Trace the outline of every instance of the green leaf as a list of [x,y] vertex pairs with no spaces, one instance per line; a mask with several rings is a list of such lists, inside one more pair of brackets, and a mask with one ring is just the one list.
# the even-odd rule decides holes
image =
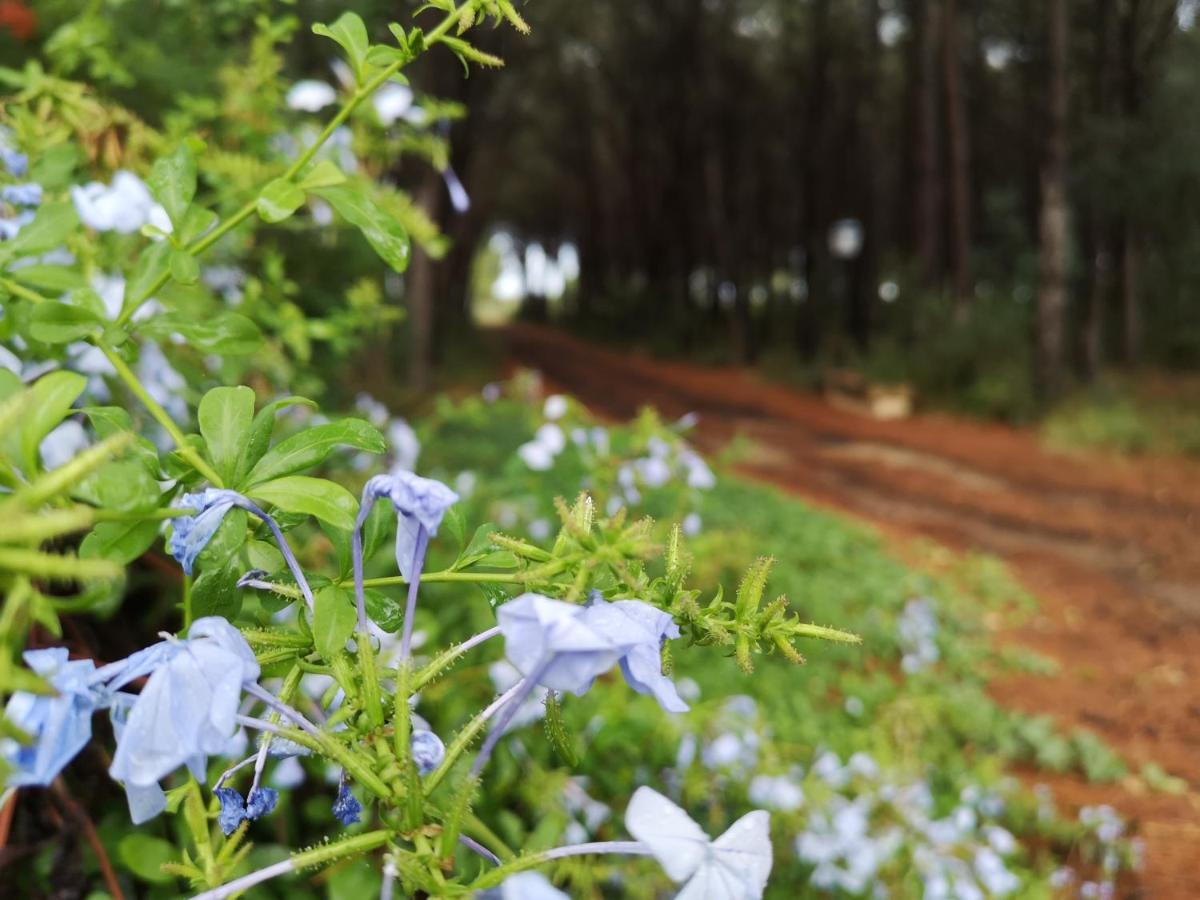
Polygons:
[[335,186],[346,182],[346,176],[331,160],[320,160],[309,168],[302,177],[300,187],[306,190]]
[[173,250],[170,255],[169,266],[173,279],[181,284],[188,285],[195,284],[199,278],[200,270],[198,260],[190,253],[183,250]]
[[80,544],[79,553],[80,558],[103,558],[127,566],[140,557],[152,546],[159,533],[161,522],[154,520],[144,520],[133,522],[103,522],[96,525],[92,532],[87,535]]
[[70,413],[72,405],[86,387],[87,381],[84,376],[72,372],[58,371],[47,374],[34,383],[31,388],[32,396],[19,427],[20,443],[20,458],[27,474],[31,474],[37,470],[39,461],[38,450],[41,441]]
[[400,49],[385,45],[373,45],[369,50],[366,56],[366,60],[369,64],[380,67],[385,67],[398,62],[403,64],[408,58],[408,54]]
[[71,492],[74,497],[102,508],[124,511],[143,511],[157,506],[161,493],[157,481],[140,459],[129,458],[106,463],[76,485]]
[[262,336],[257,325],[249,319],[237,313],[225,312],[204,320],[197,320],[179,313],[167,313],[140,323],[140,331],[147,336],[159,339],[167,339],[174,333],[182,334],[193,348],[203,353],[213,353],[221,355],[248,355],[258,351],[262,343]]
[[176,239],[184,244],[188,244],[205,234],[218,222],[218,217],[216,213],[202,207],[193,205],[189,207],[182,221],[177,227]]
[[356,612],[349,594],[336,586],[330,585],[318,590],[314,595],[313,632],[314,645],[324,659],[330,660],[344,650],[346,643],[354,631],[356,624]]
[[304,476],[288,476],[259,484],[247,491],[251,497],[271,504],[287,512],[311,515],[335,527],[345,530],[353,529],[358,505],[353,495],[342,486],[330,481]]
[[103,331],[105,322],[91,310],[77,304],[54,301],[43,301],[34,308],[30,318],[29,333],[35,340],[50,344],[61,344],[76,341]]
[[278,223],[290,217],[305,202],[305,192],[291,181],[276,178],[265,186],[256,201],[256,208],[260,217],[268,223]]
[[153,285],[169,271],[170,259],[173,249],[169,242],[164,240],[152,244],[143,250],[127,280],[124,297],[125,308],[140,303],[147,298]]
[[199,404],[198,419],[201,434],[207,444],[210,460],[225,481],[231,481],[237,469],[241,454],[248,441],[254,415],[255,397],[253,390],[245,386],[215,388],[206,393]]
[[279,443],[264,455],[247,477],[247,484],[252,485],[311,468],[321,463],[341,444],[374,453],[384,453],[388,445],[379,431],[362,419],[349,418],[341,421],[312,427]]
[[448,533],[454,540],[460,552],[465,545],[465,530],[466,526],[464,518],[461,512],[457,506],[452,506],[446,513],[443,519],[443,524],[446,528]]
[[174,882],[174,876],[161,870],[162,865],[173,860],[175,856],[174,846],[163,839],[137,832],[133,832],[122,837],[117,847],[117,855],[126,868],[144,881],[159,884],[166,884]]
[[67,202],[43,204],[32,222],[22,228],[14,238],[0,245],[5,256],[22,256],[47,252],[60,246],[78,223],[78,217],[72,204]]
[[241,592],[237,586],[238,574],[232,567],[205,570],[194,582],[191,589],[191,609],[193,620],[206,616],[220,616],[233,620],[241,610],[242,601]]
[[[79,410],[88,417],[99,439],[104,440],[117,433],[135,431],[129,412],[120,407],[104,406],[102,407],[84,407]],[[138,436],[130,448],[130,453],[138,457],[151,472],[157,473],[161,467],[157,448],[146,438]]]
[[276,414],[280,410],[293,405],[303,405],[316,410],[317,404],[309,399],[301,397],[288,397],[272,402],[260,410],[254,418],[235,476],[232,482],[235,486],[241,486],[247,475],[262,458],[269,448],[270,440],[274,430]]
[[329,38],[338,43],[344,50],[357,79],[361,82],[365,59],[369,46],[368,34],[362,19],[354,12],[344,12],[332,25],[314,24],[312,29],[315,34]]
[[399,630],[403,622],[404,604],[387,594],[377,589],[367,588],[364,592],[364,602],[369,618],[382,629],[390,633],[394,633]]
[[181,223],[185,213],[195,194],[196,188],[196,162],[193,152],[186,143],[181,143],[171,154],[157,159],[146,182],[151,192],[164,208],[173,224]]
[[390,503],[375,503],[363,526],[363,551],[365,560],[372,558],[385,541],[391,534],[396,521],[396,514]]
[[410,240],[401,223],[380,208],[358,188],[343,185],[319,189],[313,192],[329,202],[343,218],[357,227],[382,259],[397,272],[402,273],[407,267],[410,255]]
[[36,264],[21,267],[8,274],[12,279],[42,292],[58,293],[86,288],[89,284],[83,273],[70,267],[46,264]]

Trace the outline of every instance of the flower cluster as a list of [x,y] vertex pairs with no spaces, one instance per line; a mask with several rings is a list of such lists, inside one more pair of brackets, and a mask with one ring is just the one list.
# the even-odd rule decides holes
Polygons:
[[897,622],[897,634],[902,652],[901,667],[906,674],[914,674],[936,663],[940,655],[937,643],[938,625],[933,599],[926,597],[919,597],[910,600],[905,606]]
[[163,233],[172,233],[172,224],[161,204],[156,202],[145,183],[131,171],[119,170],[109,186],[97,181],[71,188],[70,195],[80,219],[84,225],[98,232],[114,231],[121,234],[133,234],[148,225]]

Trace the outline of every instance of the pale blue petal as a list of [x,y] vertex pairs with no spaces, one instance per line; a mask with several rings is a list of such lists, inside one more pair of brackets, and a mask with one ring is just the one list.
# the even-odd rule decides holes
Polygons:
[[615,665],[625,648],[624,644],[597,633],[582,620],[585,607],[554,600],[534,593],[527,593],[504,604],[497,611],[498,624],[505,638],[507,659],[526,677],[540,671],[538,683],[551,689],[581,695],[587,692],[595,678]]
[[416,547],[420,524],[416,519],[400,515],[397,519],[396,542],[395,552],[397,564],[402,576],[406,581],[411,580],[414,569]]
[[622,672],[627,682],[638,693],[652,695],[666,711],[675,713],[684,712],[689,708],[679,695],[673,682],[662,673],[661,647],[664,640],[679,637],[679,629],[669,614],[649,604],[640,601],[624,600],[609,603],[601,600],[588,606],[584,615],[585,621],[597,632],[615,639],[623,637],[630,645],[620,660]]
[[133,701],[126,717],[122,710],[130,701],[120,700],[117,749],[109,772],[114,779],[124,782],[128,790],[152,785],[184,764],[202,779],[207,756],[223,753],[237,728],[236,719],[243,684],[256,680],[260,670],[247,644],[238,631],[222,619],[211,616],[193,623],[188,640],[164,642],[173,652],[159,649],[140,660],[137,668],[157,663],[140,695]]
[[212,539],[226,515],[242,497],[234,491],[210,488],[198,493],[189,494],[180,498],[177,505],[183,508],[197,510],[197,515],[177,517],[173,521],[173,532],[167,544],[167,551],[179,561],[186,574],[191,575],[196,558]]
[[132,823],[136,825],[141,824],[155,817],[166,809],[166,797],[160,786],[156,783],[145,785],[127,784],[125,786],[126,795]]
[[568,895],[554,887],[541,872],[528,871],[509,876],[499,887],[478,892],[476,900],[570,900]]
[[6,783],[12,786],[48,785],[91,739],[91,716],[109,703],[105,692],[91,688],[95,668],[92,660],[69,661],[66,648],[50,648],[45,650],[25,652],[24,659],[31,669],[49,681],[58,692],[56,697],[17,692],[10,698],[5,710],[6,718],[33,739],[29,746],[10,741],[4,742],[3,758],[11,768]]
[[435,537],[445,513],[460,497],[444,484],[435,480],[421,477],[409,472],[397,469],[388,474],[373,477],[368,481],[363,493],[364,498],[389,498],[397,514],[396,555],[397,563],[403,577],[407,580],[413,575],[419,532],[422,527],[429,538]]
[[429,774],[437,768],[443,760],[445,755],[445,748],[443,743],[437,735],[431,731],[425,730],[414,730],[410,740],[413,759],[419,774],[423,776]]

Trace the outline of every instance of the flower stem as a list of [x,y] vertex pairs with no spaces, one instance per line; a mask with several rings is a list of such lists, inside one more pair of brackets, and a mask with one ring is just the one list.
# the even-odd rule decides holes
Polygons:
[[[459,572],[447,571],[420,574],[419,580],[423,583],[519,583],[524,581],[523,573]],[[387,576],[363,581],[364,587],[405,586],[411,583],[402,576]]]
[[307,580],[286,538],[273,518],[252,501],[239,495],[237,505],[253,514],[262,520],[270,529],[289,568],[311,612],[315,608],[315,601]]
[[317,847],[294,855],[290,858],[258,870],[217,888],[193,896],[192,900],[222,900],[243,892],[256,885],[282,875],[368,852],[384,845],[391,837],[390,831],[378,830]]
[[477,777],[489,760],[496,745],[503,736],[508,725],[512,720],[520,706],[537,685],[537,682],[548,666],[549,660],[536,667],[538,668],[518,683],[513,696],[505,707],[503,713],[487,737],[471,767],[470,776]]
[[[288,182],[303,170],[332,135],[367,98],[412,60],[408,58],[393,62],[356,90],[348,102],[327,124],[315,141],[278,177]],[[201,254],[256,212],[259,190],[253,197],[211,232],[195,241],[186,251],[193,256]],[[441,41],[461,18],[462,13],[473,4],[468,0],[449,13],[437,27],[425,36],[425,50]],[[141,295],[147,299],[163,287],[172,277],[169,270],[160,275]],[[116,321],[117,326],[127,325],[145,300],[124,307]]]
[[608,854],[625,855],[653,855],[649,845],[638,841],[606,841],[569,845],[523,856],[506,862],[501,866],[482,875],[469,886],[476,891],[497,886],[512,875],[558,859],[576,856]]
[[422,669],[415,677],[411,686],[413,692],[419,691],[422,687],[434,679],[446,668],[452,664],[460,657],[473,648],[500,634],[500,630],[497,625],[468,639],[462,643],[445,650]]
[[95,345],[103,354],[113,367],[119,377],[146,408],[152,417],[170,436],[180,455],[186,460],[215,487],[223,487],[224,483],[220,476],[187,441],[182,431],[161,405],[150,396],[136,375],[116,352],[97,338]]
[[424,563],[429,541],[429,534],[423,525],[419,525],[411,563],[413,576],[408,588],[406,607],[403,623],[400,651],[400,665],[406,665],[410,657],[411,644],[416,606],[420,583],[420,574]]
[[512,698],[521,689],[523,682],[519,682],[498,697],[463,728],[448,748],[441,764],[425,781],[424,788],[426,796],[430,796],[436,788],[449,772],[453,765],[478,734],[488,720]]

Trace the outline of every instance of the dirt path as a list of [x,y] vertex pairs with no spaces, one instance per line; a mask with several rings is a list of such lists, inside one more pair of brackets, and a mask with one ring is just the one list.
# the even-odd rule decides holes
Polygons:
[[738,434],[752,442],[743,471],[820,504],[864,518],[893,534],[926,536],[956,548],[983,550],[1007,560],[1023,584],[1041,600],[1041,615],[1011,637],[1059,661],[1058,675],[1007,678],[993,691],[1004,704],[1030,712],[1051,713],[1066,727],[1088,727],[1110,742],[1136,769],[1152,760],[1192,786],[1185,797],[1150,791],[1134,777],[1115,787],[1057,779],[1054,786],[1067,803],[1110,802],[1133,820],[1147,843],[1147,864],[1139,895],[1159,900],[1200,898],[1200,512],[1200,466],[1186,463],[1079,458],[1048,453],[1030,432],[930,415],[883,423],[829,406],[819,398],[765,383],[746,371],[668,363],[586,344],[548,329],[517,325],[502,332],[513,362],[541,370],[544,376],[603,415],[625,419],[649,404],[671,417],[695,410],[700,416],[697,440],[706,450],[717,450]]

